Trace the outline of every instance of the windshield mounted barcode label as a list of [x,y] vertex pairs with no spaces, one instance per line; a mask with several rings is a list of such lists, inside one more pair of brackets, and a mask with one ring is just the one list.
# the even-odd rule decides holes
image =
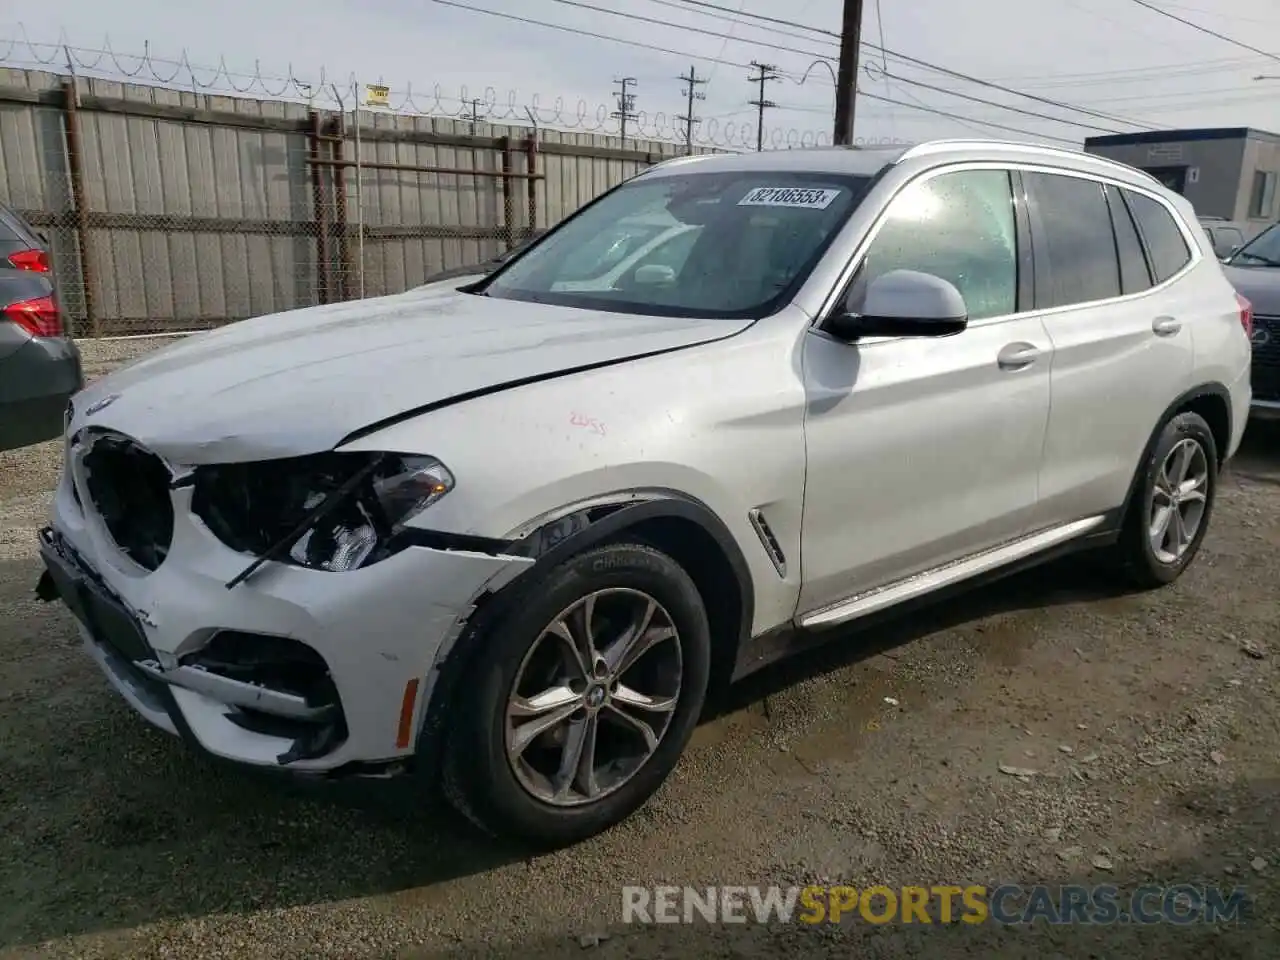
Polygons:
[[826,209],[841,192],[837,189],[828,189],[785,187],[759,187],[752,190],[737,203],[741,205],[787,207],[798,207]]

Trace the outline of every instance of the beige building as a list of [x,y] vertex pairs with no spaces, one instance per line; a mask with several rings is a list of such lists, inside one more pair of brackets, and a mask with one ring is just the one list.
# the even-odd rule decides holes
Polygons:
[[1280,135],[1249,128],[1212,128],[1146,132],[1086,138],[1084,150],[1146,171],[1189,200],[1200,216],[1248,222],[1258,229],[1280,217],[1277,194],[1277,179],[1280,174]]

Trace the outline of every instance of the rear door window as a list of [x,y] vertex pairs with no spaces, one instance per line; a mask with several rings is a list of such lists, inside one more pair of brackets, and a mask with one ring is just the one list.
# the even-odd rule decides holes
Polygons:
[[1036,306],[1041,309],[1093,302],[1119,296],[1122,288],[1116,242],[1103,185],[1099,181],[1064,175],[1024,171],[1023,176],[1033,207],[1038,213],[1034,246],[1038,269]]
[[1133,294],[1149,289],[1153,284],[1147,259],[1135,224],[1118,188],[1107,186],[1106,192],[1115,238],[1121,278],[1121,286],[1123,294]]
[[1167,208],[1156,200],[1144,194],[1125,189],[1124,194],[1147,248],[1156,283],[1162,283],[1177,273],[1190,262],[1192,255],[1182,231]]

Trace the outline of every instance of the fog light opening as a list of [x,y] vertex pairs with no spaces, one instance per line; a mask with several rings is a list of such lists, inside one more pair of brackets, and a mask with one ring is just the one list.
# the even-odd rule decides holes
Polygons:
[[220,631],[201,649],[181,659],[183,664],[276,692],[301,697],[314,712],[310,717],[284,716],[265,710],[239,705],[230,708],[227,717],[232,723],[251,732],[293,741],[292,746],[276,759],[282,764],[325,756],[345,742],[348,732],[340,699],[325,661],[314,649],[301,642],[287,638],[234,631]]

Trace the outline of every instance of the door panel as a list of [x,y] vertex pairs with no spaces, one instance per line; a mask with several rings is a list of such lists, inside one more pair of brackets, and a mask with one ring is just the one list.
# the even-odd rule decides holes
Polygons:
[[[1049,407],[1052,346],[1039,320],[1028,318],[980,324],[953,338],[885,340],[856,347],[816,333],[806,337],[804,363],[809,400],[806,427],[808,459],[803,528],[801,612],[807,611],[1031,532],[1037,500],[1037,475]],[[1042,353],[1019,369],[1003,369],[996,358],[1009,344],[1031,344]]]
[[[1187,303],[1177,289],[1152,290],[1152,283],[1165,279],[1139,246],[1133,218],[1118,189],[1087,180],[1041,173],[1025,174],[1037,254],[1037,304],[1058,309],[1042,316],[1053,345],[1052,402],[1039,484],[1045,521],[1053,524],[1104,513],[1122,505],[1143,450],[1165,409],[1189,381],[1193,360]],[[1091,303],[1072,303],[1081,290],[1112,299]],[[1138,294],[1120,300],[1122,277],[1124,294]]]
[[1020,222],[1007,171],[971,170],[943,173],[908,185],[892,202],[843,300],[847,311],[856,313],[870,278],[893,269],[921,270],[951,281],[966,299],[971,326],[959,335],[940,338],[877,338],[850,344],[814,330],[802,344],[807,400],[806,427],[807,468],[802,538],[803,584],[798,612],[804,613],[1030,532],[1037,502],[1037,478],[1049,406],[1052,345],[1040,320],[1016,315],[1024,296],[1019,287]]

